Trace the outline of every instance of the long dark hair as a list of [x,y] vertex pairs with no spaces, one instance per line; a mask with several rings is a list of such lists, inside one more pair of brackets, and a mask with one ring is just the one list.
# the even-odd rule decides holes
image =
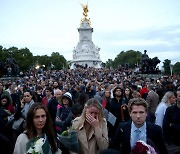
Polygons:
[[47,109],[43,104],[39,103],[34,103],[29,110],[27,114],[26,123],[26,134],[27,134],[29,139],[30,139],[37,136],[37,132],[35,127],[33,123],[33,119],[36,111],[38,109],[43,109],[45,111],[46,115],[46,123],[43,129],[43,133],[45,133],[46,134],[51,147],[52,152],[55,153],[57,151],[57,147],[55,139],[55,134],[52,127],[52,122],[50,116],[50,115]]
[[[124,97],[129,100],[133,98],[132,95],[132,91],[130,87],[126,87],[124,90]],[[129,95],[129,99],[127,96],[125,92],[127,88],[130,92]]]
[[[0,106],[5,107],[3,108],[8,109],[9,104],[11,104],[11,101],[9,97],[10,96],[4,95],[2,97],[1,95],[0,102]],[[1,102],[4,98],[5,99],[7,100],[7,103],[3,106]]]

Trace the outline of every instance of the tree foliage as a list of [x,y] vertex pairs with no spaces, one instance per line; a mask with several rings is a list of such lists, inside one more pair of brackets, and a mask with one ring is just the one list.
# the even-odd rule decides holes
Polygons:
[[30,67],[34,65],[34,62],[33,55],[28,48],[26,48],[18,50],[15,54],[14,57],[16,60],[16,61],[20,67],[20,69],[25,70],[30,69]]
[[170,72],[170,68],[171,60],[167,59],[165,59],[163,63],[164,73],[166,75],[170,75],[171,73]]
[[61,55],[57,52],[53,52],[51,55],[51,59],[53,66],[54,64],[54,69],[59,70],[59,69],[63,69],[68,66],[66,66],[67,62],[65,58],[64,57],[64,56]]
[[105,66],[108,68],[112,67],[113,60],[112,59],[108,59],[108,62],[107,60]]
[[35,65],[38,66],[36,65],[42,66],[42,64],[45,68],[46,69],[51,67],[51,58],[49,56],[45,55],[39,56],[40,55],[34,57],[35,61]]
[[[61,54],[58,52],[53,52],[51,55],[51,56],[44,55],[40,56],[33,56],[33,55],[28,48],[25,48],[19,49],[16,47],[11,47],[7,49],[0,45],[0,62],[5,62],[7,58],[11,58],[10,57],[14,58],[22,71],[27,70],[34,67],[38,65],[40,66],[44,65],[45,67],[45,69],[54,69],[58,70],[66,68],[68,68],[68,67],[70,63],[65,59],[63,55],[59,55]],[[114,60],[110,59],[104,63],[101,64],[103,65],[101,66],[111,68],[109,67],[117,68],[121,65],[129,64],[127,65],[131,68],[135,68],[134,67],[137,63],[140,64],[141,62],[142,53],[138,51],[130,50],[126,51],[122,51],[118,54]],[[170,67],[171,61],[167,59],[165,59],[163,63],[164,70],[164,74],[169,75],[170,75]],[[176,74],[180,74],[180,62],[177,62],[173,67],[173,73]]]
[[50,68],[52,63],[54,65],[54,69],[58,69],[67,68],[67,62],[65,58],[57,52],[53,52],[51,55],[51,56],[44,55],[42,56],[33,56],[33,55],[28,48],[25,48],[19,49],[16,47],[11,47],[8,49],[2,47],[4,46],[0,46],[0,62],[5,62],[7,58],[11,58],[10,57],[14,58],[17,63],[21,71],[27,70],[36,66],[37,65],[41,66],[43,65],[47,67],[45,68]]
[[5,62],[7,58],[14,58],[18,65],[19,65],[20,69],[21,70],[25,70],[29,69],[30,66],[33,65],[33,56],[31,52],[30,53],[29,49],[25,48],[23,49],[19,49],[16,47],[10,47],[9,49],[3,48],[1,45],[0,50],[1,55],[0,60],[0,62]]
[[178,62],[174,64],[173,69],[173,73],[177,75],[180,75],[180,62]]
[[114,61],[110,59],[108,59],[108,61],[106,63],[106,67],[110,67],[112,66],[113,68],[117,68],[121,65],[125,65],[126,64],[131,68],[133,68],[137,63],[140,64],[141,58],[141,54],[142,56],[141,52],[132,50],[130,50],[125,52],[123,51],[122,51],[118,54],[114,60]]
[[7,58],[8,57],[8,53],[7,49],[2,47],[1,45],[0,48],[0,62],[4,62]]

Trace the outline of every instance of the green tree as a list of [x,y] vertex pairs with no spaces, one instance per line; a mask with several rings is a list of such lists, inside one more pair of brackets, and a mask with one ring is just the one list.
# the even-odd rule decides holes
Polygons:
[[180,62],[178,62],[174,64],[173,69],[173,73],[179,75],[180,75]]
[[108,68],[112,67],[113,60],[112,59],[108,59],[108,61],[106,61],[105,66]]
[[36,66],[37,64],[41,66],[44,65],[47,67],[45,68],[50,68],[52,63],[54,65],[54,69],[58,69],[57,70],[64,68],[68,68],[68,63],[64,57],[57,52],[53,52],[51,55],[51,56],[44,55],[42,56],[33,56],[33,55],[28,48],[25,48],[19,49],[16,47],[10,47],[9,49],[3,48],[4,47],[0,45],[0,62],[5,62],[8,57],[11,57],[15,59],[20,68],[20,70],[27,70],[31,68]]
[[9,47],[11,48],[7,49],[9,57],[13,57],[14,55],[18,50],[18,48],[16,47]]
[[165,59],[163,63],[164,73],[166,75],[170,75],[171,74],[170,69],[171,60],[167,59]]
[[106,67],[106,63],[102,62],[101,65],[101,67],[104,67],[102,68]]
[[117,68],[121,65],[128,64],[130,68],[132,68],[136,65],[134,64],[140,63],[141,59],[141,54],[142,56],[141,52],[132,50],[131,50],[124,52],[125,51],[121,51],[116,57],[112,63],[112,67],[115,68]]
[[43,56],[34,56],[35,62],[35,64],[40,66],[44,65],[46,70],[48,67],[49,69],[51,62],[51,58],[50,57],[46,55],[41,55]]
[[5,62],[6,60],[9,56],[9,54],[8,49],[4,48],[1,46],[0,49],[0,62]]
[[4,56],[3,46],[0,46],[0,56],[1,54],[0,58],[0,62],[4,62],[3,56]]
[[67,68],[67,62],[65,58],[63,58],[65,57],[61,55],[57,52],[53,52],[51,55],[51,61],[54,66],[55,71],[56,70],[59,70],[65,68]]
[[15,51],[15,53],[13,53],[13,56],[15,59],[20,68],[20,70],[27,70],[33,66],[34,64],[33,54],[32,54],[28,48],[25,48]]

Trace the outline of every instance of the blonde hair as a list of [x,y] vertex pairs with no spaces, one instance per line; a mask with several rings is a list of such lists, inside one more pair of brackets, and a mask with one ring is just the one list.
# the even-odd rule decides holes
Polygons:
[[89,99],[86,103],[84,107],[83,113],[81,114],[85,114],[86,110],[86,108],[92,107],[92,106],[97,108],[99,111],[99,118],[100,124],[103,120],[104,116],[103,108],[101,104],[98,99],[94,98],[90,99]]
[[83,122],[85,121],[86,117],[86,109],[90,107],[96,107],[99,111],[99,117],[98,115],[99,119],[99,122],[101,126],[104,118],[104,115],[103,108],[98,99],[94,98],[92,98],[90,99],[86,102],[82,113],[80,119],[79,125],[76,127],[80,127]]
[[164,95],[161,101],[162,102],[166,103],[167,105],[169,103],[169,99],[173,96],[175,96],[174,92],[170,91],[167,91]]

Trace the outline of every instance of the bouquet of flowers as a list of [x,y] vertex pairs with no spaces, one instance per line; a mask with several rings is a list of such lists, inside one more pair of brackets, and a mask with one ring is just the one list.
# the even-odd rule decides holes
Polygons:
[[78,136],[76,131],[68,130],[65,131],[60,134],[57,134],[57,139],[67,148],[71,151],[77,153],[79,153],[79,147]]
[[150,145],[141,140],[137,141],[132,151],[132,154],[157,154],[154,148]]
[[31,145],[27,151],[27,154],[43,154],[43,152],[42,147],[45,141],[45,139],[43,138],[38,138],[40,139],[35,139],[35,141],[30,143],[32,144]]
[[29,140],[27,144],[26,145],[26,154],[46,154],[51,152],[51,150],[48,139],[47,138],[46,134],[43,134],[43,135],[39,137],[35,137]]

